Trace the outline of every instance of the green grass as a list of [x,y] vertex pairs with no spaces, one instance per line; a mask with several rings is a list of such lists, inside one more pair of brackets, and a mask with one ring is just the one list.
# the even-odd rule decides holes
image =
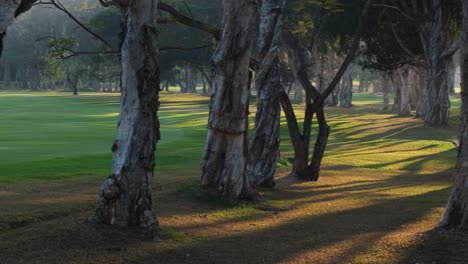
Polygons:
[[[110,150],[115,132],[119,108],[119,98],[117,94],[86,94],[76,97],[58,93],[34,93],[14,94],[2,92],[0,96],[0,122],[2,126],[0,134],[0,182],[14,182],[19,181],[61,179],[90,175],[103,175],[108,173],[111,165],[111,154]],[[184,102],[179,102],[179,95],[171,95],[162,104],[161,115],[162,139],[158,146],[159,152],[165,155],[158,155],[158,168],[176,168],[182,165],[192,165],[197,163],[196,159],[202,157],[199,151],[203,146],[204,127],[206,122],[206,106],[196,104],[207,100],[197,96],[183,97]],[[192,110],[198,110],[197,114],[193,114]],[[175,149],[179,151],[170,151]]]
[[[208,110],[208,97],[163,92],[160,113],[163,140],[158,144],[154,193],[155,208],[163,229],[163,242],[142,242],[139,231],[115,229],[101,226],[83,225],[81,220],[88,216],[96,206],[96,196],[100,183],[111,171],[111,151],[119,110],[119,98],[117,94],[88,93],[77,96],[54,92],[24,93],[0,92],[0,262],[12,263],[57,263],[179,263],[183,262],[200,263],[279,263],[445,263],[446,258],[457,264],[464,256],[441,252],[438,248],[454,247],[461,250],[468,237],[457,237],[456,241],[433,231],[448,198],[457,152],[459,99],[453,98],[451,128],[425,128],[419,118],[397,118],[393,113],[381,111],[381,94],[355,94],[353,109],[327,108],[326,113],[332,129],[320,179],[317,183],[301,182],[287,176],[293,154],[284,118],[281,133],[281,157],[278,167],[278,185],[272,190],[261,190],[262,202],[255,205],[232,202],[201,192],[198,187],[200,162],[203,154]],[[299,119],[303,118],[303,105],[295,106]]]

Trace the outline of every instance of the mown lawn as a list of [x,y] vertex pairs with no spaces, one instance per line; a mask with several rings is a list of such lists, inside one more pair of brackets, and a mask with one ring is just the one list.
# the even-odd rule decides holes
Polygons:
[[[292,156],[292,151],[283,119],[281,158],[278,167],[278,186],[271,190],[262,190],[262,201],[258,204],[234,204],[201,193],[198,188],[199,164],[202,158],[209,98],[195,95],[163,94],[161,111],[162,139],[158,146],[156,176],[154,185],[155,205],[163,231],[163,241],[145,241],[139,230],[113,228],[88,224],[84,222],[96,206],[96,195],[100,183],[110,171],[111,157],[110,152],[118,116],[119,97],[115,94],[85,94],[75,97],[60,93],[18,93],[0,92],[0,263],[464,263],[468,256],[463,250],[468,240],[466,235],[435,229],[449,195],[456,157],[458,99],[453,102],[452,128],[426,128],[417,118],[397,118],[391,112],[381,112],[381,96],[371,94],[356,95],[353,109],[328,108],[327,112],[332,131],[320,181],[316,183],[301,182],[287,176]],[[296,106],[298,115],[303,106]]]

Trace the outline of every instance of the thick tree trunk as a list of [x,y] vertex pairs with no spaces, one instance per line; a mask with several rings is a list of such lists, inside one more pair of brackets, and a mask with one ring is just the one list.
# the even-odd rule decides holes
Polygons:
[[408,77],[408,84],[409,94],[410,104],[411,110],[416,110],[418,103],[418,90],[417,92],[418,86],[418,72],[412,67],[409,68]]
[[[447,125],[449,118],[449,110],[450,106],[449,95],[450,89],[448,83],[448,77],[447,66],[448,60],[432,58],[430,63],[428,77],[428,87],[425,105],[425,116],[424,120],[426,125],[431,126]],[[439,56],[441,54],[433,55],[433,57]]]
[[340,96],[340,107],[345,108],[351,108],[352,104],[353,88],[353,81],[351,67],[348,67],[348,68],[344,75],[343,76],[341,83]]
[[201,167],[202,173],[201,185],[205,188],[219,192],[233,199],[241,199],[256,200],[258,195],[250,185],[246,172],[248,145],[248,130],[249,80],[249,65],[254,37],[258,24],[259,2],[250,0],[223,0],[224,12],[224,27],[222,37],[212,59],[214,68],[213,91],[211,100],[204,159]]
[[116,139],[112,147],[113,154],[112,173],[109,179],[104,182],[101,188],[100,206],[96,212],[97,218],[104,223],[122,226],[139,226],[148,229],[152,232],[158,230],[158,223],[152,209],[152,180],[154,173],[156,143],[159,139],[159,123],[157,113],[159,102],[159,58],[157,42],[156,16],[155,18],[157,1],[153,0],[130,0],[124,8],[126,17],[124,41],[121,48],[122,56],[122,91],[120,113]]
[[418,74],[417,95],[416,116],[417,117],[424,117],[425,115],[425,98],[427,95],[427,71],[428,70],[423,67],[419,67],[421,68],[418,68]]
[[179,80],[178,83],[180,88],[180,92],[183,93],[187,93],[188,91],[185,81]]
[[401,81],[400,105],[398,111],[398,115],[403,117],[404,116],[409,116],[411,113],[410,91],[409,82],[409,74],[410,70],[406,67],[402,69],[398,70],[398,77],[399,77]]
[[434,7],[434,12],[431,20],[426,22],[424,29],[425,37],[423,41],[426,51],[426,59],[428,67],[428,82],[427,95],[425,101],[425,115],[424,120],[426,125],[431,126],[439,126],[448,124],[450,103],[449,96],[450,89],[448,84],[449,76],[447,69],[451,56],[443,56],[450,43],[448,38],[450,24],[445,17],[440,1],[434,1],[438,2],[438,6]]
[[392,109],[393,111],[398,113],[400,111],[401,103],[401,102],[402,82],[399,74],[399,70],[395,70],[391,75],[391,81],[394,88],[394,101]]
[[386,73],[384,73],[382,77],[383,98],[383,105],[384,103],[383,110],[385,111],[389,109],[390,100],[389,97],[390,86],[391,84],[390,80],[390,76]]
[[[335,75],[337,70],[336,71],[337,66],[336,66],[338,58],[337,57],[335,52],[334,51],[330,51],[326,54],[325,67],[326,71],[324,75],[325,83],[323,90],[324,89],[331,83]],[[327,99],[325,104],[328,106],[332,106],[333,107],[337,106],[339,102],[340,86],[339,84],[334,91],[330,95]]]
[[457,165],[457,173],[453,189],[444,214],[439,224],[439,226],[451,228],[460,228],[464,229],[468,228],[468,0],[463,0],[463,30],[461,46],[461,91],[462,103],[461,116],[462,120],[461,129],[461,136],[458,160]]
[[261,17],[259,43],[260,57],[262,63],[256,77],[256,83],[258,102],[255,124],[249,147],[249,164],[248,175],[252,186],[265,186],[270,187],[275,186],[274,177],[279,149],[280,137],[280,110],[279,97],[282,90],[280,75],[279,53],[277,45],[279,44],[278,39],[280,32],[280,17],[283,4],[283,0],[263,0],[261,11]]

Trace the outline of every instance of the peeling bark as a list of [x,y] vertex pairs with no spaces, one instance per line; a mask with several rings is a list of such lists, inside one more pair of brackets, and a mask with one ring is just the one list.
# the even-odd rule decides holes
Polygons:
[[449,34],[450,30],[450,15],[444,11],[440,0],[433,0],[431,4],[433,11],[431,19],[425,22],[422,26],[423,37],[422,41],[425,48],[428,74],[427,95],[425,98],[425,113],[424,120],[426,125],[431,126],[439,126],[448,125],[450,104],[449,97],[450,89],[448,83],[449,77],[447,69],[452,56],[444,55],[450,44]]
[[280,137],[280,108],[279,97],[282,90],[280,75],[279,52],[278,47],[281,22],[281,14],[284,3],[284,0],[265,0],[262,2],[259,41],[260,58],[262,62],[256,78],[256,85],[259,101],[255,120],[255,124],[249,147],[249,162],[248,175],[252,186],[264,186],[271,187],[275,185],[274,177],[279,149]]
[[259,1],[245,0],[223,0],[224,26],[223,33],[212,59],[214,70],[214,74],[212,87],[213,91],[211,99],[204,158],[201,168],[202,172],[201,183],[202,187],[219,192],[232,199],[241,200],[241,199],[258,200],[258,194],[251,186],[246,174],[248,143],[248,105],[250,84],[249,77],[249,65],[255,33],[258,25]]
[[112,175],[101,185],[100,206],[96,212],[97,219],[106,224],[125,226],[139,226],[147,229],[153,233],[158,231],[158,223],[152,208],[152,181],[154,173],[156,142],[160,139],[159,124],[157,113],[159,105],[159,58],[157,42],[157,32],[155,15],[157,1],[149,0],[132,0],[125,7],[125,37],[121,48],[122,74],[122,91],[119,122],[115,141],[112,147],[113,154]]
[[453,189],[451,194],[444,214],[439,224],[440,227],[467,229],[468,227],[468,91],[467,93],[468,87],[468,0],[463,0],[463,29],[461,49],[461,94],[462,102],[461,115],[462,119],[461,130],[461,136],[457,166],[457,173]]

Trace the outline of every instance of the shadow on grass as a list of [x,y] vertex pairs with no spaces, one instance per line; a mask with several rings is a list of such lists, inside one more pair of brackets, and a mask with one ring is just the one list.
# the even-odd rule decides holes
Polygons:
[[423,234],[420,240],[414,245],[410,249],[407,257],[400,261],[401,264],[424,264],[428,263],[459,264],[465,263],[468,258],[468,251],[466,250],[468,243],[468,230],[449,230],[440,228],[436,228]]
[[202,241],[198,241],[195,244],[166,250],[138,258],[136,263],[176,263],[185,260],[188,253],[192,262],[220,262],[224,261],[232,263],[275,263],[288,260],[292,257],[308,252],[320,250],[332,246],[336,243],[351,239],[356,235],[371,234],[380,234],[367,241],[366,240],[355,243],[351,249],[333,257],[330,262],[351,261],[354,254],[368,249],[381,235],[394,231],[403,225],[417,221],[428,213],[435,205],[426,201],[436,196],[447,193],[447,188],[418,195],[395,199],[360,208],[345,210],[334,213],[320,215],[306,216],[300,218],[283,222],[278,225],[260,230],[242,230],[237,234],[231,234]]

